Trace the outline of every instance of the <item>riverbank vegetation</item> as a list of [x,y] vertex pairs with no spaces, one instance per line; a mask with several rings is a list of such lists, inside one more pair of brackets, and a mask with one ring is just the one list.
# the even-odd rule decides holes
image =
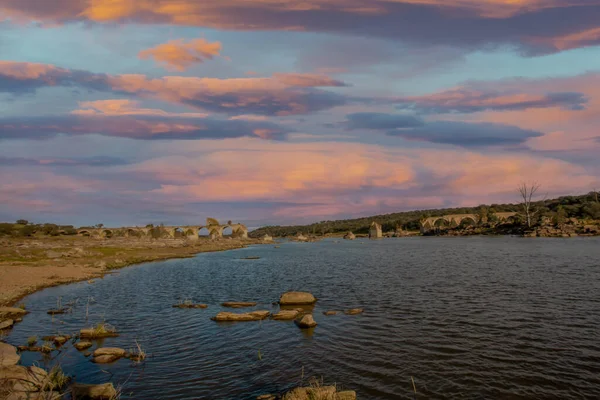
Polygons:
[[[300,232],[318,236],[351,232],[358,234],[368,234],[371,223],[374,221],[382,225],[383,232],[402,230],[407,231],[420,231],[420,221],[430,217],[459,214],[475,214],[493,222],[495,213],[510,212],[523,213],[523,203],[507,203],[505,204],[492,204],[469,207],[419,210],[372,216],[352,219],[323,221],[308,225],[286,226],[266,226],[251,232],[250,236],[256,238],[262,237],[266,234],[278,237],[294,236]],[[600,194],[594,191],[584,195],[574,196],[567,196],[531,202],[530,208],[536,210],[531,226],[548,221],[554,224],[561,224],[573,218],[583,221],[593,221],[600,220]],[[521,221],[517,221],[519,226],[512,229],[513,233],[521,233],[525,229]],[[506,233],[504,230],[496,233]]]

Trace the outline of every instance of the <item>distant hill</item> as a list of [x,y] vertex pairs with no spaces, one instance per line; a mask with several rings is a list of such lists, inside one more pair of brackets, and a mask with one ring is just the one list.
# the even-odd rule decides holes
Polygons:
[[[473,207],[420,210],[365,217],[354,219],[323,221],[309,225],[287,226],[266,226],[250,232],[250,236],[256,238],[268,234],[279,237],[292,236],[299,232],[320,235],[346,232],[350,231],[360,234],[368,233],[370,224],[375,221],[381,224],[384,232],[393,231],[399,228],[406,230],[420,230],[419,221],[424,218],[452,214],[475,214],[479,215],[500,212],[508,212],[521,211],[521,204],[492,204]],[[600,205],[598,192],[591,192],[585,195],[573,196],[567,196],[536,202],[534,206],[538,211],[537,217],[547,216],[557,220],[564,218],[593,219],[600,220]]]

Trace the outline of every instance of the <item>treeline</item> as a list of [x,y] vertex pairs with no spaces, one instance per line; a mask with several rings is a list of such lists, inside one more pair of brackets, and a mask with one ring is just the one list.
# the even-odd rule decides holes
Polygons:
[[[510,204],[495,204],[470,207],[421,210],[396,213],[344,220],[323,221],[309,225],[287,226],[266,226],[251,232],[249,236],[257,238],[267,234],[278,237],[293,236],[300,232],[307,234],[322,235],[340,233],[351,231],[357,234],[368,234],[370,225],[374,221],[381,224],[384,232],[394,231],[400,229],[411,231],[420,230],[420,220],[430,217],[454,214],[475,214],[493,220],[493,214],[501,212],[522,212],[522,205],[517,203]],[[538,201],[532,204],[535,211],[535,222],[549,218],[556,223],[560,223],[567,218],[587,219],[600,220],[600,196],[598,192],[591,192],[585,195],[575,196],[565,196],[553,199]]]
[[32,224],[25,220],[19,220],[15,223],[0,223],[0,236],[27,237],[38,235],[50,236],[71,235],[76,235],[77,231],[73,225],[59,225],[50,223],[38,224]]

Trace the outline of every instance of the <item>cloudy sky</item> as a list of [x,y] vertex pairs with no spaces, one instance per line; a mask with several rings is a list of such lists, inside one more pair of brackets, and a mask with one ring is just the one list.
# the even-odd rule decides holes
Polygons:
[[139,225],[148,223],[195,224],[209,216],[250,225],[301,223],[406,210],[517,201],[516,186],[523,181],[538,181],[548,196],[583,193],[600,187],[600,0],[23,0],[0,0],[0,220],[24,219],[76,224]]

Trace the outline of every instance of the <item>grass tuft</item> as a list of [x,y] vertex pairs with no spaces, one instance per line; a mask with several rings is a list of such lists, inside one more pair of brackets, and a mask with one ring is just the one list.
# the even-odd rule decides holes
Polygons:
[[38,340],[37,336],[32,336],[27,339],[27,344],[29,347],[33,347],[36,343],[37,345]]

